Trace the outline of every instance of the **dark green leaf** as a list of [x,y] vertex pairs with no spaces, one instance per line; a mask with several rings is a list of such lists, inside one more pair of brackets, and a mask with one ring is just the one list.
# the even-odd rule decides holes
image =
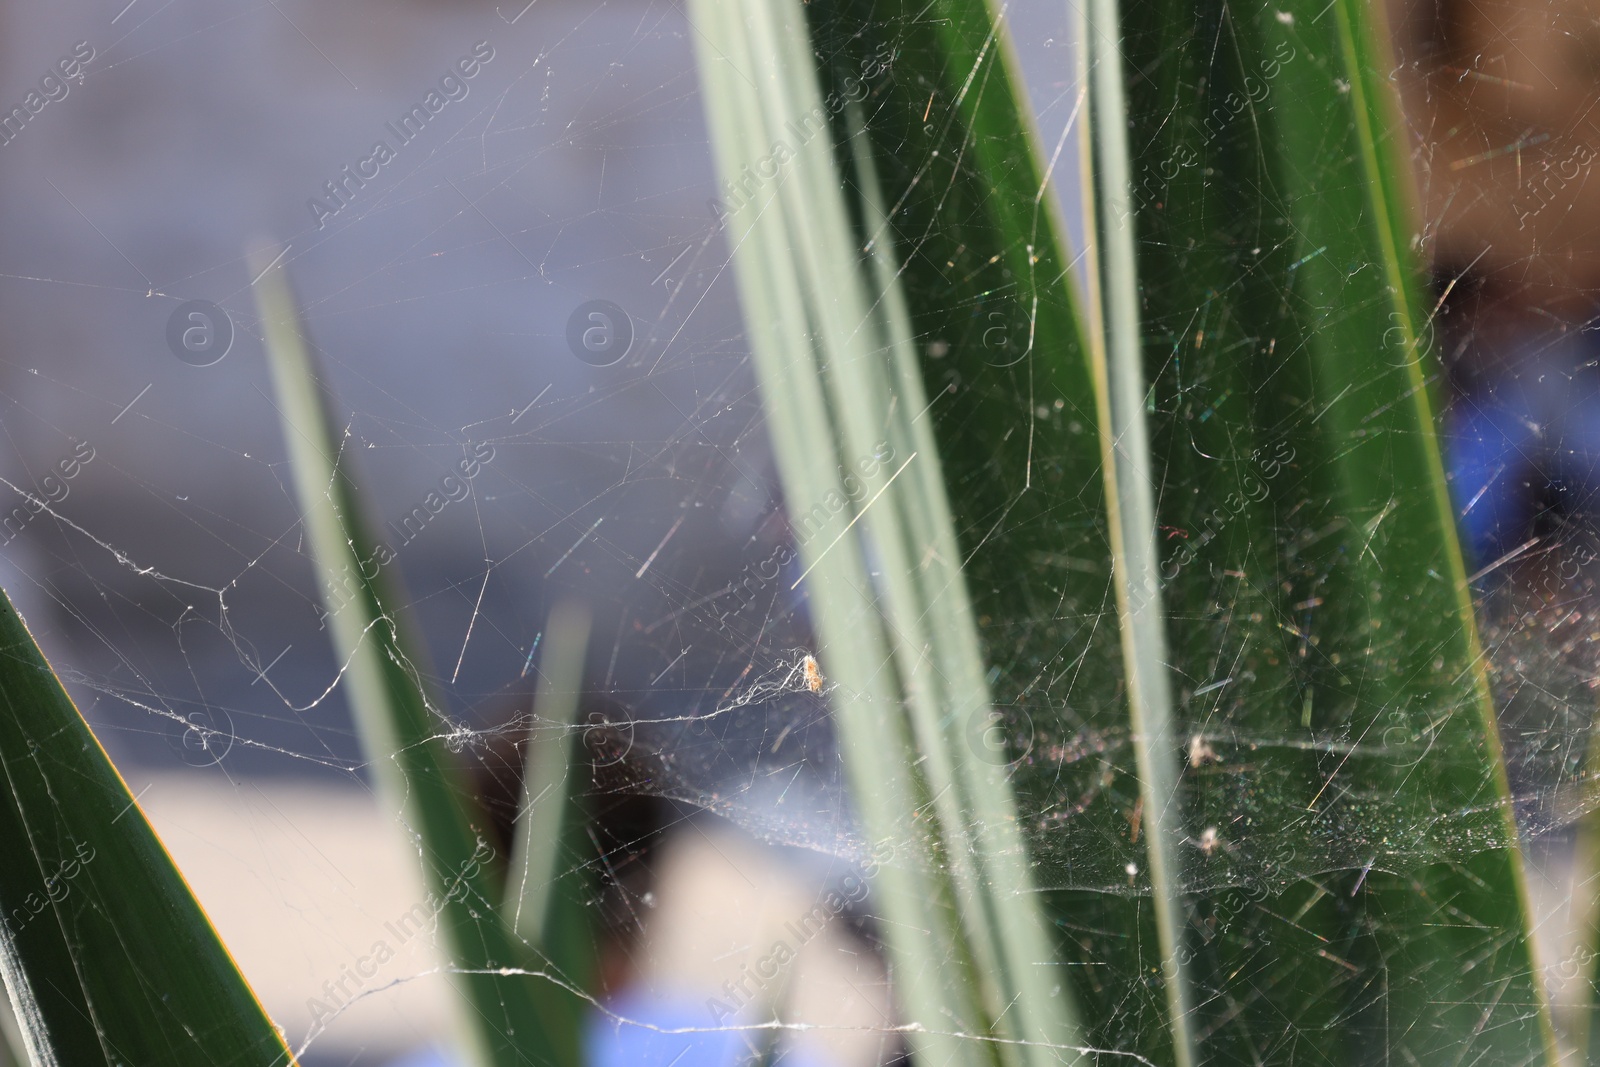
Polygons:
[[0,593],[0,970],[30,1058],[37,1067],[148,1064],[252,1067],[290,1063],[294,1060],[127,788],[4,595]]
[[1205,765],[1191,768],[1190,833],[1215,832],[1205,861],[1217,881],[1269,888],[1268,898],[1252,904],[1226,894],[1196,903],[1210,968],[1199,994],[1212,1055],[1248,1062],[1289,1019],[1299,1033],[1327,1034],[1336,1060],[1519,1063],[1554,1054],[1548,1008],[1530,956],[1526,892],[1496,723],[1438,447],[1430,389],[1439,371],[1422,297],[1398,108],[1382,50],[1381,7],[1339,0],[1246,10],[1215,4],[1155,3],[1124,8],[1146,342],[1163,528],[1178,531],[1164,562],[1173,656]]
[[[1434,433],[1428,386],[1438,355],[1429,348],[1405,197],[1405,163],[1391,142],[1398,118],[1370,9],[1350,2],[1240,11],[1176,1],[1123,8],[1119,48],[1128,85],[1133,197],[1156,528],[1132,533],[1159,539],[1168,640],[1181,721],[1183,883],[1190,927],[1178,955],[1195,974],[1196,1031],[1205,1060],[1256,1062],[1296,1058],[1298,1034],[1347,1063],[1406,1057],[1521,1062],[1552,1055],[1548,1010],[1530,961],[1526,901],[1505,773]],[[897,66],[865,107],[933,408],[933,419],[998,697],[1032,725],[1032,756],[1018,776],[1043,882],[1060,886],[1059,915],[1097,1045],[1173,1059],[1150,908],[1116,891],[1150,891],[1142,836],[1149,829],[1119,675],[1092,359],[1071,321],[1044,311],[1071,306],[1062,266],[1030,273],[1018,262],[1064,263],[1047,225],[1018,223],[1019,193],[1040,188],[1021,120],[983,104],[1009,93],[980,3],[813,3],[810,19],[839,86],[884,35],[897,40]],[[1106,317],[1107,348],[1127,342],[1128,324]]]

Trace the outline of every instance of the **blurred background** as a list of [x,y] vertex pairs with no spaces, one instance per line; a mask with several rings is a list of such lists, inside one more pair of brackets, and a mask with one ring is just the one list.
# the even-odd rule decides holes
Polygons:
[[1600,137],[1600,6],[1579,2],[1487,2],[1394,0],[1391,4],[1397,66],[1417,174],[1423,250],[1433,266],[1437,301],[1433,337],[1447,369],[1447,433],[1463,534],[1478,569],[1520,550],[1507,564],[1550,544],[1586,537],[1600,503],[1600,351],[1594,334],[1595,294],[1600,278],[1600,197],[1591,175]]
[[[269,1008],[311,1066],[448,1063],[451,1001],[431,939],[389,932],[424,897],[404,828],[378,797],[347,711],[295,505],[252,298],[247,251],[271,246],[287,266],[345,420],[345,449],[397,554],[392,567],[431,652],[433,676],[505,847],[546,619],[555,603],[575,599],[595,614],[580,712],[592,760],[578,789],[595,820],[594,852],[583,857],[611,1011],[679,1026],[713,1026],[705,1005],[854,870],[852,831],[822,699],[805,691],[748,701],[797,668],[810,642],[795,564],[741,596],[730,590],[790,540],[713,200],[717,195],[693,62],[695,30],[677,4],[653,0],[347,1],[65,0],[0,6],[0,234],[0,576]],[[1420,250],[1433,272],[1451,479],[1473,570],[1511,603],[1587,603],[1600,487],[1600,345],[1591,329],[1600,282],[1600,191],[1590,181],[1600,144],[1600,4],[1393,0],[1389,15],[1423,222]],[[790,979],[797,1013],[842,1028],[786,1049],[791,1063],[872,1065],[896,1060],[890,993],[855,900],[800,948]],[[1076,88],[1066,3],[1031,0],[1007,9],[1037,120],[1074,233]],[[596,299],[622,309],[634,339],[613,363],[574,352],[568,327]],[[325,988],[381,941],[394,957],[329,1018]],[[600,1012],[595,1037],[621,1063],[653,1062]],[[426,504],[467,457],[481,461],[464,497]],[[671,1046],[686,1067],[731,1054],[711,1036]],[[172,323],[209,329],[197,354],[171,345]]]
[[[580,712],[595,764],[578,789],[596,820],[593,853],[576,861],[590,881],[608,1001],[629,1016],[710,1027],[705,1003],[851,871],[851,826],[821,698],[805,692],[728,708],[796,668],[810,640],[794,567],[741,598],[729,588],[789,539],[713,200],[717,194],[693,62],[693,30],[679,4],[646,0],[231,2],[67,0],[0,8],[0,345],[0,576],[264,1001],[309,1065],[447,1063],[451,1003],[430,936],[395,938],[392,925],[425,898],[404,827],[370,788],[371,773],[349,718],[298,519],[251,290],[250,249],[280,251],[344,418],[346,452],[393,547],[406,607],[420,623],[449,724],[506,840],[547,613],[560,600],[584,602],[595,616]],[[793,1062],[872,1065],[898,1057],[883,974],[853,900],[793,964],[794,1005],[856,1036],[794,1043]],[[1031,4],[1011,14],[1045,144],[1058,145],[1076,104],[1065,5]],[[578,358],[567,337],[580,306],[600,299],[622,308],[635,336],[620,360]],[[380,941],[395,954],[354,998],[326,992]],[[443,478],[472,457],[482,462],[465,495],[431,506]],[[615,1062],[651,1062],[612,1027]],[[687,609],[724,598],[719,626]],[[1074,174],[1070,142],[1056,174]]]

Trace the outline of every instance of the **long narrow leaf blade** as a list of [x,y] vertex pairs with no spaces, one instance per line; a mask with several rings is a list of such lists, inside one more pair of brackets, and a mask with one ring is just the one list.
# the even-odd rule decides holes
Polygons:
[[325,595],[328,622],[362,741],[383,795],[400,810],[404,824],[417,842],[430,901],[463,1003],[463,1029],[476,1064],[512,1066],[530,1062],[565,1067],[576,1065],[579,998],[535,955],[535,974],[519,974],[526,946],[518,945],[500,919],[502,859],[498,862],[475,826],[484,824],[444,742],[450,728],[428,690],[420,658],[392,607],[389,549],[370,533],[337,435],[330,401],[316,372],[282,268],[265,269],[272,257],[265,256],[256,286],[267,351],[307,537]]
[[[1067,991],[1051,973],[1055,960],[1030,881],[1008,777],[970,749],[968,727],[989,720],[983,665],[933,439],[915,418],[928,407],[893,263],[895,240],[880,225],[884,210],[869,154],[853,153],[860,198],[851,198],[827,131],[829,113],[860,130],[859,94],[848,88],[824,97],[815,82],[805,19],[796,3],[699,7],[708,102],[721,170],[732,192],[730,234],[754,350],[788,499],[811,522],[805,500],[859,502],[856,508],[823,518],[801,549],[848,769],[870,840],[904,840],[903,856],[928,887],[920,895],[897,864],[876,876],[875,889],[906,1014],[919,1029],[912,1047],[935,1062],[1056,1063],[1082,1050]],[[754,186],[739,159],[755,145],[780,145],[786,170],[765,188]],[[923,803],[931,816],[929,840],[904,841]],[[866,264],[855,224],[863,219],[873,232]],[[840,466],[861,472],[842,482],[831,473]]]
[[0,593],[0,976],[29,1059],[35,1067],[86,1067],[144,1063],[183,1065],[281,1065],[295,1062],[281,1036],[266,1015],[126,786],[46,662],[22,620]]
[[1057,927],[1055,977],[1075,995],[1088,1044],[1170,1063],[1175,1043],[1163,964],[1171,962],[1155,923],[1141,774],[1130,740],[1101,446],[1107,393],[1086,335],[1098,307],[1079,308],[1048,174],[1062,150],[1040,151],[1014,76],[1003,22],[984,0],[941,0],[933,5],[814,0],[807,11],[835,93],[843,93],[891,47],[894,58],[862,104],[874,175],[858,166],[855,181],[880,183],[886,210],[863,227],[863,246],[891,245],[929,406],[916,417],[936,441],[955,529],[955,555],[972,601],[997,734],[1005,735],[1010,751],[988,755],[1006,764],[1026,847],[1028,880]]
[[1532,953],[1528,907],[1506,773],[1434,429],[1430,393],[1439,355],[1428,346],[1388,61],[1381,54],[1381,6],[1345,0],[1246,9],[1173,1],[1123,7],[1145,317],[1152,434],[1157,457],[1172,654],[1191,733],[1188,814],[1201,885],[1245,887],[1196,899],[1197,949],[1208,972],[1197,994],[1212,1055],[1249,1060],[1287,1023],[1329,1041],[1329,1055],[1351,1061],[1523,1063],[1555,1055],[1547,1003]]
[[592,618],[587,606],[564,600],[552,607],[543,635],[539,683],[534,708],[537,717],[527,742],[521,799],[514,826],[515,839],[502,913],[517,938],[537,947],[579,988],[588,986],[594,967],[592,942],[586,935],[583,911],[584,896],[589,892],[581,856],[588,841],[575,790],[579,751],[577,723],[585,658]]
[[1152,895],[1175,1064],[1188,1067],[1197,1062],[1187,960],[1180,947],[1184,929],[1183,874],[1187,852],[1178,784],[1180,770],[1167,643],[1159,584],[1154,472],[1144,409],[1147,390],[1142,362],[1142,330],[1134,216],[1132,207],[1118,0],[1090,0],[1078,28],[1087,58],[1091,187],[1084,192],[1094,244],[1090,258],[1091,292],[1101,303],[1090,342],[1104,383],[1100,435],[1119,620]]
[[[836,720],[865,835],[873,846],[887,845],[895,855],[873,881],[874,902],[882,918],[901,1010],[922,1032],[908,1037],[913,1051],[950,1064],[977,1064],[977,1054],[950,1032],[976,1033],[980,1026],[968,973],[956,961],[957,940],[945,897],[918,884],[916,872],[935,870],[931,844],[909,817],[921,800],[909,771],[909,741],[897,715],[884,713],[897,699],[880,667],[889,658],[879,628],[863,625],[861,605],[846,596],[822,595],[813,597],[816,626],[822,634],[853,634],[835,648],[825,636],[821,662],[844,689],[834,701]],[[844,499],[828,464],[813,464],[801,458],[820,441],[833,451],[832,431],[810,349],[804,286],[795,272],[787,223],[781,213],[760,210],[770,191],[746,211],[733,204],[729,236],[741,250],[734,261],[754,353],[765,354],[758,364],[765,393],[786,398],[786,414],[769,423],[787,494],[798,500]],[[748,147],[763,144],[768,121],[744,94],[755,67],[745,22],[763,12],[741,4],[732,16],[720,6],[705,1],[690,8],[707,47],[701,52],[701,78],[720,171],[739,179]],[[842,550],[816,551],[806,562],[811,588],[865,588],[868,576],[853,543],[845,541]],[[838,545],[847,533],[847,517],[828,517],[813,536],[819,548]]]

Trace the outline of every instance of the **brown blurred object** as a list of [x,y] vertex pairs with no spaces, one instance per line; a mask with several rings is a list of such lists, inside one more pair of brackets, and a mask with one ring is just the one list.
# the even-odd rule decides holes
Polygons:
[[[1543,311],[1565,318],[1587,318],[1591,291],[1600,286],[1600,191],[1592,176],[1600,144],[1600,3],[1583,0],[1389,0],[1400,86],[1410,128],[1423,221],[1424,250],[1442,276],[1472,269],[1488,289],[1481,295],[1500,312]],[[1517,328],[1504,320],[1477,325]]]
[[[640,901],[653,887],[652,865],[666,829],[686,816],[670,801],[638,791],[623,760],[595,765],[592,758],[607,739],[599,729],[585,729],[582,745],[575,749],[574,815],[583,818],[594,852],[564,857],[563,863],[573,865],[580,880],[596,895],[590,933],[596,940],[595,994],[603,997],[616,991],[632,979],[631,957],[640,936]],[[471,750],[468,765],[476,798],[489,819],[482,829],[499,856],[512,855],[513,827],[523,800],[523,776],[528,733],[522,711],[529,707],[532,694],[514,694],[489,710],[490,721],[499,724],[484,734],[482,743]],[[626,722],[624,709],[602,695],[586,691],[580,698],[579,722]]]

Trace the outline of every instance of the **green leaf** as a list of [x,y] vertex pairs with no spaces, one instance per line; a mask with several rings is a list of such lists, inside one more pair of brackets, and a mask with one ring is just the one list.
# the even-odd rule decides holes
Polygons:
[[[702,78],[718,163],[730,189],[729,236],[761,386],[769,399],[769,421],[792,514],[829,513],[805,532],[801,554],[845,761],[869,846],[890,846],[894,858],[872,866],[873,889],[914,1051],[935,1063],[1059,1063],[1085,1051],[1031,881],[1007,773],[972,742],[990,727],[991,704],[937,450],[923,416],[929,409],[896,268],[896,254],[869,148],[857,135],[846,149],[859,194],[853,196],[827,132],[830,116],[859,133],[863,123],[859,86],[838,86],[824,97],[812,67],[804,12],[798,2],[698,3],[692,9],[702,47]],[[886,74],[891,56],[879,52],[874,77]]]
[[[1548,1009],[1530,956],[1528,915],[1510,799],[1429,406],[1436,356],[1428,347],[1405,201],[1405,166],[1388,140],[1398,118],[1371,12],[1352,2],[1237,13],[1223,5],[1170,2],[1094,9],[1091,187],[1098,193],[1086,331],[1078,331],[1043,176],[982,3],[817,2],[807,12],[834,91],[889,37],[897,62],[862,105],[926,385],[926,395],[997,700],[1033,745],[1016,778],[1041,884],[1061,887],[1054,902],[1093,1044],[1181,1063],[1191,1040],[1204,1060],[1263,1062],[1298,1056],[1300,1034],[1342,1062],[1481,1056],[1487,1062],[1525,1062],[1553,1055]],[[1160,664],[1170,668],[1171,718],[1160,722]],[[1152,544],[1163,587],[1148,588]],[[1115,201],[1131,185],[1131,218]]]
[[1146,396],[1139,300],[1139,277],[1130,184],[1130,169],[1118,0],[1091,0],[1076,30],[1089,79],[1089,128],[1093,137],[1085,152],[1092,181],[1084,193],[1094,249],[1089,259],[1090,293],[1099,301],[1090,340],[1103,396],[1099,422],[1102,460],[1107,482],[1107,514],[1129,709],[1152,898],[1174,1061],[1179,1067],[1191,1067],[1197,1060],[1188,954],[1181,952],[1186,837],[1178,793],[1179,765],[1168,651],[1158,573],[1154,488],[1157,484],[1145,419]]
[[266,269],[272,256],[261,256],[256,291],[292,473],[338,659],[363,745],[382,794],[400,811],[405,830],[415,840],[442,939],[463,1004],[463,1027],[474,1062],[485,1065],[577,1064],[581,996],[533,947],[517,943],[500,918],[504,864],[487,844],[487,824],[446,745],[455,728],[429,689],[427,668],[395,609],[393,550],[371,535],[326,388],[320,379],[281,268]]
[[587,606],[563,600],[552,607],[543,634],[539,684],[534,706],[536,718],[526,744],[522,793],[514,824],[515,842],[508,873],[503,916],[517,938],[538,947],[580,989],[591,985],[595,968],[593,940],[589,936],[583,907],[594,891],[586,874],[592,852],[580,803],[573,791],[572,771],[580,764],[577,724],[585,657],[592,619]]
[[1209,831],[1201,881],[1270,888],[1264,901],[1222,893],[1195,902],[1209,972],[1197,993],[1210,1056],[1248,1060],[1288,1021],[1342,1061],[1519,1063],[1555,1055],[1549,1013],[1530,947],[1527,896],[1499,737],[1437,441],[1430,390],[1439,370],[1422,299],[1399,114],[1379,6],[1344,0],[1243,9],[1171,0],[1123,8],[1145,340],[1161,529],[1180,532],[1163,562],[1172,657],[1196,743],[1186,814],[1196,843]]
[[[1029,883],[1047,891],[1058,929],[1051,972],[1077,992],[1089,1044],[1171,1062],[1175,1048],[1160,935],[1146,892],[1151,887],[1148,838],[1129,829],[1142,823],[1142,781],[1130,745],[1102,450],[1110,392],[1077,304],[1044,160],[1061,154],[1039,152],[1013,79],[1007,43],[982,0],[944,0],[932,5],[814,1],[807,9],[832,92],[843,92],[887,40],[895,58],[862,105],[876,178],[855,167],[852,187],[881,186],[886,219],[863,224],[863,245],[889,241],[898,251],[891,264],[905,299],[929,407],[914,409],[933,436],[946,483],[961,570],[977,621],[976,654],[988,663],[991,706],[1014,743],[1011,780],[1030,852]],[[1073,763],[1056,754],[1080,749],[1089,757]]]
[[0,838],[0,970],[30,1063],[40,1067],[86,1067],[97,1064],[258,1065],[293,1063],[292,1057],[123,781],[41,654],[24,623],[0,593]]

